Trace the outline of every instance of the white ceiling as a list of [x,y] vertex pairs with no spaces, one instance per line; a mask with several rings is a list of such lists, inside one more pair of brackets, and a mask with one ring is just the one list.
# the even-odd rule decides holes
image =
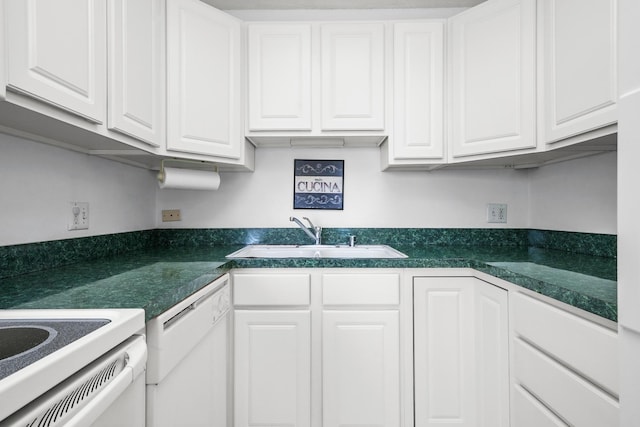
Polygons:
[[205,2],[221,10],[266,10],[289,9],[394,9],[417,8],[448,8],[471,7],[483,2],[485,0],[202,0]]

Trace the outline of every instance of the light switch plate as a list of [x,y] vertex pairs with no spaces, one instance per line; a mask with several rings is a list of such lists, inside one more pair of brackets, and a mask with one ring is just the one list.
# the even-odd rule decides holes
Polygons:
[[162,222],[181,221],[181,213],[179,209],[175,209],[171,210],[162,210]]

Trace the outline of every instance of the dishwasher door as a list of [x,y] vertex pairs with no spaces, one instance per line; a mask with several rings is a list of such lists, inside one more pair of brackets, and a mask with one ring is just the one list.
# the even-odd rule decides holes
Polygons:
[[230,323],[228,313],[230,306],[228,275],[225,275],[147,324],[147,336],[149,352],[149,364],[147,372],[147,427],[191,426],[224,427],[229,426],[228,407],[230,376],[228,367],[229,351]]

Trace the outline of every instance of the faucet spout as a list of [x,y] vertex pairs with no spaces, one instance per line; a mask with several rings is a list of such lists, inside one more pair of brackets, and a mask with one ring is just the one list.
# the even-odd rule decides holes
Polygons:
[[306,217],[302,217],[309,223],[310,227],[311,228],[307,228],[298,218],[294,217],[290,217],[289,220],[296,223],[310,238],[314,239],[316,245],[321,245],[321,237],[322,227],[314,226],[310,219]]

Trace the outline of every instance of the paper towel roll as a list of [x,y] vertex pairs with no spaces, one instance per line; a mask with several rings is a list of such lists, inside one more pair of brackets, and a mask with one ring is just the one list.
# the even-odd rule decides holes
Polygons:
[[188,169],[164,167],[164,173],[158,173],[159,185],[161,189],[180,189],[203,190],[218,190],[220,183],[220,177],[219,172]]

